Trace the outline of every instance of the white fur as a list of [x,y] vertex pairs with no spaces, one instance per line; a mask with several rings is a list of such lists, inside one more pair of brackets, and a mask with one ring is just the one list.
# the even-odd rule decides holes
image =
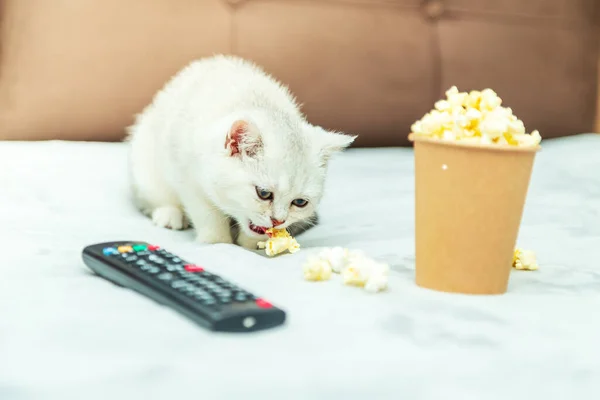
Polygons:
[[[305,220],[314,214],[322,196],[328,158],[350,145],[355,137],[328,131],[308,123],[288,89],[251,62],[228,56],[216,56],[193,62],[173,77],[136,119],[129,131],[131,181],[136,204],[159,226],[181,229],[186,226],[186,214],[196,231],[198,241],[205,243],[233,243],[229,220],[233,219],[239,226],[240,233],[237,242],[245,247],[256,248],[256,243],[266,238],[251,231],[248,224],[271,228],[273,218],[285,222],[284,227]],[[229,135],[237,120],[249,127],[239,143],[239,154],[233,154]],[[273,202],[262,200],[256,195],[255,184],[274,192]],[[308,205],[302,209],[290,204],[296,198],[309,199]]]

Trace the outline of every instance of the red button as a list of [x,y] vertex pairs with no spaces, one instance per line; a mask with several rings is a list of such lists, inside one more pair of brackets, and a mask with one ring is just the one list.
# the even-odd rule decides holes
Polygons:
[[265,308],[272,308],[273,306],[271,303],[263,299],[260,299],[260,298],[256,300],[256,304],[258,307]]
[[188,264],[184,266],[185,270],[189,272],[200,272],[204,271],[204,268],[200,266],[192,264]]
[[160,249],[160,247],[156,245],[149,245],[147,249],[150,251],[154,251]]

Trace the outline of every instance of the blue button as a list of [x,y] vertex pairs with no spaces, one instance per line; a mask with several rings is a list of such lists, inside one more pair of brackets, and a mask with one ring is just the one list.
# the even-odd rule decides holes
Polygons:
[[116,249],[112,247],[108,247],[103,249],[103,254],[108,256],[109,255],[113,255],[118,254],[120,253]]

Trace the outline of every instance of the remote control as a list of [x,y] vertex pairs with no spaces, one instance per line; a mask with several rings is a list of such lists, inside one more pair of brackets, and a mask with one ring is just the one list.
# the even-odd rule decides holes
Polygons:
[[201,326],[212,331],[233,332],[250,332],[274,327],[285,323],[286,313],[269,302],[225,279],[158,246],[139,241],[116,241],[89,245],[83,249],[82,258],[87,267],[100,276],[119,285],[136,291],[164,305],[170,307],[189,318]]

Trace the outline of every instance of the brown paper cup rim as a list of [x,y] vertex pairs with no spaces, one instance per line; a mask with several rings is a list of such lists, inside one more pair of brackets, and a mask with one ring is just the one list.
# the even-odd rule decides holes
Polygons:
[[531,146],[513,146],[505,144],[492,144],[494,145],[456,141],[451,141],[439,139],[435,139],[413,134],[415,133],[410,133],[408,136],[409,141],[414,142],[420,142],[443,146],[450,146],[466,148],[471,148],[484,151],[498,151],[521,152],[536,152],[541,149],[541,145]]

